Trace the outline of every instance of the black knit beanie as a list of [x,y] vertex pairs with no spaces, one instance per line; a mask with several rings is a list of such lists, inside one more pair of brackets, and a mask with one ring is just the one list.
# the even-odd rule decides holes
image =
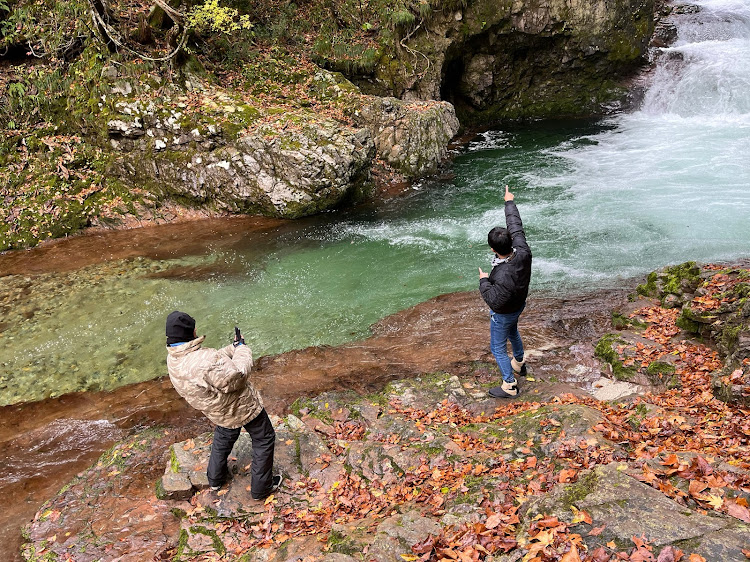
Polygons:
[[166,329],[167,345],[183,342],[187,342],[194,339],[195,327],[195,320],[185,312],[175,311],[169,314],[166,323]]

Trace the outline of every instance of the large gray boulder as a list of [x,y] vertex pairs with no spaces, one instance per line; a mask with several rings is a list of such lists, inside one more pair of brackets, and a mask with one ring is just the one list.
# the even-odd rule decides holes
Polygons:
[[[287,218],[295,218],[320,212],[335,205],[347,196],[367,189],[370,179],[370,169],[376,146],[366,130],[346,128],[332,121],[301,113],[294,121],[288,115],[282,124],[274,123],[240,135],[234,140],[219,132],[218,138],[206,140],[200,132],[188,135],[183,144],[184,133],[176,134],[152,129],[136,141],[131,152],[117,160],[115,172],[133,185],[148,185],[152,192],[222,212],[258,214]],[[138,129],[119,120],[111,123],[110,130],[129,131]]]
[[416,178],[434,172],[439,163],[447,156],[447,145],[456,134],[460,126],[453,107],[450,103],[434,101],[407,103],[392,97],[381,98],[370,97],[370,103],[365,104],[355,115],[355,119],[371,132],[379,157],[408,178]]

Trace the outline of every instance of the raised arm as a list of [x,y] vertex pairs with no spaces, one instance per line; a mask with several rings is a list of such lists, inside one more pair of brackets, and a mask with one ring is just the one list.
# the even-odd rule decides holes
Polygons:
[[505,200],[505,206],[504,210],[506,219],[506,227],[511,237],[513,247],[524,249],[530,252],[530,249],[526,241],[525,234],[520,214],[514,200],[513,194],[509,190],[507,184],[504,198]]

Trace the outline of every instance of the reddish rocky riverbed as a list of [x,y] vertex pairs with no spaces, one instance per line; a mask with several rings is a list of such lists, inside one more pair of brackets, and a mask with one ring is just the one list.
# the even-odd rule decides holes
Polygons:
[[[0,460],[6,468],[0,482],[0,491],[8,507],[0,517],[1,554],[3,560],[20,560],[21,529],[41,504],[131,429],[163,424],[173,427],[175,441],[210,427],[174,393],[168,380],[162,379],[121,388],[113,392],[77,394],[35,403],[5,407],[0,418]],[[477,292],[446,294],[387,318],[374,325],[371,338],[337,347],[314,347],[259,359],[253,378],[263,394],[269,412],[281,415],[296,398],[334,389],[352,389],[362,392],[378,389],[392,379],[445,370],[457,373],[487,368],[492,359],[488,351],[487,311]],[[536,375],[555,375],[552,380],[588,389],[599,378],[601,366],[592,353],[595,340],[610,327],[610,308],[625,301],[627,291],[619,290],[565,298],[532,298],[520,324]],[[145,496],[153,493],[153,483],[163,469],[162,459],[157,459],[132,476],[134,488]],[[546,391],[555,392],[553,384]]]

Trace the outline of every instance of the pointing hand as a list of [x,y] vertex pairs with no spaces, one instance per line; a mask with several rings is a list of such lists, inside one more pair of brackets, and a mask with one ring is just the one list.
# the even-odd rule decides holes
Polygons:
[[509,190],[509,188],[507,184],[505,187],[504,201],[512,201],[514,200],[514,196]]
[[486,271],[485,273],[480,267],[479,269],[479,277],[480,279],[489,277],[489,275]]

